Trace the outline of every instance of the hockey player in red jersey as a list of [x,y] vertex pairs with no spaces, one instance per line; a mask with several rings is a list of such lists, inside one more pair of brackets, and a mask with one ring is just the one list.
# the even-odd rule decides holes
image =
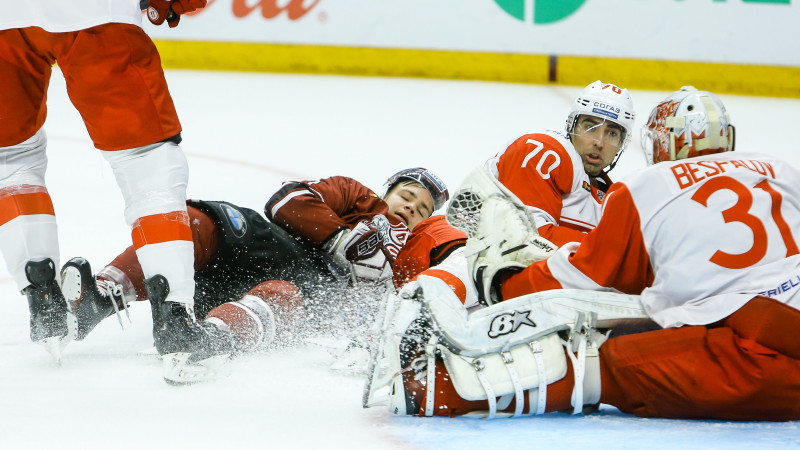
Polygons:
[[[172,342],[171,349],[177,351],[182,347],[174,333],[203,333],[197,329],[193,311],[193,282],[191,234],[186,209],[187,162],[180,147],[181,127],[168,89],[155,46],[142,29],[140,0],[27,0],[23,3],[7,2],[0,9],[0,82],[3,87],[0,116],[0,248],[13,279],[29,301],[31,340],[44,344],[56,358],[73,336],[74,317],[68,308],[56,279],[59,257],[55,212],[45,181],[47,139],[43,126],[46,116],[46,93],[53,66],[56,62],[66,78],[69,97],[80,113],[93,142],[111,166],[126,204],[125,219],[132,229],[132,239],[147,278],[158,277],[169,284],[169,294],[162,300],[173,309],[174,317],[164,318],[170,328],[156,331],[159,339]],[[182,14],[205,6],[207,0],[153,0],[152,6],[170,17],[172,26]]]
[[[387,180],[385,193],[381,198],[356,180],[340,176],[314,181],[288,182],[265,205],[266,220],[257,212],[225,202],[188,201],[193,237],[197,288],[194,295],[199,325],[216,338],[211,342],[199,342],[189,363],[199,363],[205,356],[219,352],[230,354],[268,347],[274,340],[281,345],[303,331],[303,317],[326,317],[354,307],[348,293],[354,285],[360,287],[364,303],[379,293],[366,291],[391,279],[391,265],[411,230],[447,200],[447,189],[438,177],[422,167],[399,171]],[[151,292],[145,289],[144,277],[133,249],[129,248],[93,277],[88,261],[81,258],[72,259],[62,268],[63,291],[78,313],[78,339],[82,339],[103,319],[136,300],[147,300]],[[175,370],[165,364],[165,379],[177,383],[200,380],[183,380]]]
[[605,192],[611,184],[606,172],[611,170],[630,140],[634,119],[632,100],[627,90],[598,80],[587,86],[574,101],[566,122],[566,136],[556,131],[535,132],[521,136],[504,150],[485,164],[487,170],[527,206],[538,227],[538,234],[558,246],[570,241],[580,241],[584,233],[595,227],[600,215],[600,206]]
[[[686,86],[655,106],[643,131],[645,151],[652,166],[625,178],[608,190],[600,223],[582,242],[562,246],[552,257],[525,268],[483,272],[498,274],[486,282],[496,285],[501,297],[493,298],[494,304],[468,317],[448,303],[447,292],[426,278],[421,280],[424,291],[413,293],[426,309],[408,300],[394,311],[425,311],[416,315],[398,313],[384,325],[394,332],[410,323],[401,342],[388,340],[400,354],[401,370],[392,374],[372,373],[371,399],[382,384],[397,389],[387,400],[395,411],[409,414],[450,416],[476,413],[520,415],[567,410],[578,412],[602,402],[639,416],[652,417],[737,420],[800,420],[800,345],[791,337],[800,324],[800,259],[797,244],[800,215],[800,171],[781,160],[767,154],[734,152],[734,131],[722,102],[713,94]],[[662,329],[612,337],[597,331],[623,319],[650,319]]]

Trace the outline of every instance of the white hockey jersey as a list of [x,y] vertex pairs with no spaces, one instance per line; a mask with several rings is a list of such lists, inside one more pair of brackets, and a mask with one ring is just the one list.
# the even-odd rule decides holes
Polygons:
[[581,244],[566,245],[547,261],[535,264],[508,281],[502,290],[506,298],[528,292],[559,288],[610,290],[642,295],[642,301],[651,318],[663,327],[709,324],[730,315],[755,296],[767,296],[800,309],[800,256],[797,251],[800,240],[800,171],[783,161],[764,154],[730,152],[658,164],[633,174],[611,188],[607,194],[600,223]]
[[485,163],[485,168],[519,198],[530,209],[541,235],[557,245],[582,239],[584,233],[594,228],[599,219],[604,192],[593,187],[578,153],[570,141],[560,133],[548,130],[524,135],[514,141],[503,151]]
[[142,15],[139,0],[0,0],[0,30],[17,28],[38,27],[50,32],[64,32],[81,30],[107,23],[123,23],[136,25],[141,27]]

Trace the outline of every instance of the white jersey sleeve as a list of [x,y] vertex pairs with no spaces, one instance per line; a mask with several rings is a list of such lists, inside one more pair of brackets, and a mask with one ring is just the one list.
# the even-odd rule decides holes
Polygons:
[[65,32],[81,30],[108,23],[123,23],[141,26],[142,16],[139,0],[26,0],[20,1],[0,0],[0,30],[31,27],[38,27],[50,32]]

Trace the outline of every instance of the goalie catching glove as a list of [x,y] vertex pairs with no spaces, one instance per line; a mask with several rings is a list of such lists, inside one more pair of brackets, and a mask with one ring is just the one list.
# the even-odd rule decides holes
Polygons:
[[477,289],[480,303],[487,306],[500,301],[495,284],[495,277],[501,271],[525,268],[534,262],[546,259],[554,253],[558,247],[539,235],[535,221],[525,206],[517,197],[484,169],[480,166],[470,173],[453,197],[446,214],[447,221],[453,226],[465,232],[469,236],[465,250],[470,273]]
[[190,13],[198,9],[204,8],[207,4],[207,0],[149,0],[149,2],[141,2],[141,6],[147,5],[147,15],[149,20],[155,25],[160,25],[166,21],[171,28],[177,26],[180,20],[181,14]]
[[384,281],[392,278],[392,265],[394,257],[386,247],[385,237],[376,223],[376,219],[382,218],[385,222],[385,217],[379,215],[371,221],[362,221],[351,230],[344,230],[340,231],[327,241],[323,248],[332,258],[335,265],[349,272],[354,282],[358,280],[377,281]]

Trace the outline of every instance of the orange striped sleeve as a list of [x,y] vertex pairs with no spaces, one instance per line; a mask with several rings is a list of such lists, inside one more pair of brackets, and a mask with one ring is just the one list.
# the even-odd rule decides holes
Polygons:
[[606,196],[603,215],[597,227],[588,233],[586,237],[569,257],[569,266],[560,268],[558,273],[551,271],[551,264],[546,260],[535,263],[504,281],[502,288],[503,298],[510,298],[539,291],[562,288],[582,288],[587,277],[600,286],[612,288],[627,294],[640,294],[643,289],[653,283],[654,275],[641,230],[639,215],[630,193],[624,184],[616,183]]
[[174,211],[169,213],[146,216],[138,219],[134,224],[132,230],[132,238],[135,249],[138,249],[146,245],[180,240],[185,241],[192,241],[192,235],[189,223],[189,218],[187,213],[183,211]]

